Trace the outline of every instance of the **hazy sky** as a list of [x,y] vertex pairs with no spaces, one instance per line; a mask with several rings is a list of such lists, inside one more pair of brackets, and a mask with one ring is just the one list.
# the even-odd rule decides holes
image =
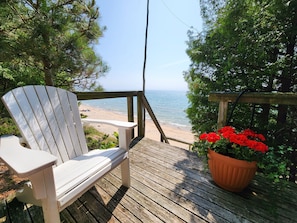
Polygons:
[[[183,78],[183,71],[188,70],[190,61],[185,52],[187,48],[186,41],[188,40],[187,31],[192,27],[201,32],[202,26],[199,4],[199,0],[150,0],[150,8],[147,50],[146,77],[146,90],[187,90],[187,85]],[[106,76],[99,79],[99,81],[106,90],[142,90],[142,77],[144,53],[146,15],[146,0],[103,0],[97,2],[101,16],[99,22],[101,26],[106,26],[107,28],[95,49],[109,66],[110,70]]]

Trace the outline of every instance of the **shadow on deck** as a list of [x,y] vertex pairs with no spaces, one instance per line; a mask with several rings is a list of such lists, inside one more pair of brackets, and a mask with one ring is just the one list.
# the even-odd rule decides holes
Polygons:
[[[296,206],[297,202],[297,188],[296,184],[289,184],[284,191],[276,191],[260,177],[256,177],[248,188],[241,193],[235,194],[221,189],[214,184],[209,174],[203,171],[203,165],[196,155],[188,151],[148,139],[144,138],[131,149],[130,157],[131,163],[131,188],[121,187],[120,168],[116,169],[107,175],[90,190],[69,207],[61,212],[61,222],[161,222],[261,222],[296,222],[297,216]],[[25,206],[13,199],[4,212],[3,222],[43,222],[41,207]]]

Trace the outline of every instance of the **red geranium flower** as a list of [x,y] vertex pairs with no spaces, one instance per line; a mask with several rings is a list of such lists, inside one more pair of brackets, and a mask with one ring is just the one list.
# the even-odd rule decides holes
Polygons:
[[206,140],[211,143],[215,143],[216,141],[220,140],[220,136],[216,133],[214,132],[210,132],[212,133],[207,133],[209,134],[205,133],[200,135],[200,140]]
[[220,129],[216,132],[205,133],[201,134],[199,138],[200,140],[197,144],[198,150],[204,150],[206,154],[208,149],[212,149],[224,155],[227,155],[234,158],[251,161],[259,160],[259,157],[268,151],[268,145],[264,144],[265,138],[262,134],[259,134],[250,129],[246,129],[240,132],[237,132],[234,127],[230,126],[225,126]]

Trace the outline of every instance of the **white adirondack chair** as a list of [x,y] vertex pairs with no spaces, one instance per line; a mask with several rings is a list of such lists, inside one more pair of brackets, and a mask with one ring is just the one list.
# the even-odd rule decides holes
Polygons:
[[27,177],[31,182],[17,196],[19,200],[24,202],[42,206],[45,222],[54,223],[60,222],[60,217],[59,212],[68,206],[94,185],[96,181],[121,163],[122,177],[123,186],[130,187],[129,158],[128,153],[131,137],[131,131],[136,125],[130,122],[122,122],[114,121],[85,119],[84,122],[89,122],[104,123],[118,126],[119,134],[119,147],[106,150],[96,150],[88,151],[78,108],[77,99],[75,94],[65,90],[48,86],[27,86],[17,88],[5,94],[2,98],[4,104],[16,123],[21,133],[23,138],[30,149],[24,147],[20,145],[19,138],[15,136],[1,136],[0,147],[0,158],[20,177]]

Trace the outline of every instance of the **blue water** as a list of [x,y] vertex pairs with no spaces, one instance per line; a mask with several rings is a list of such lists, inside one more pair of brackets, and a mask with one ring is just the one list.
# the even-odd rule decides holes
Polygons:
[[[149,103],[152,108],[155,115],[160,123],[170,124],[181,127],[190,128],[190,124],[185,112],[185,111],[188,106],[188,100],[186,96],[186,91],[165,91],[147,90],[145,94]],[[125,114],[127,114],[127,102],[126,98],[117,98],[113,99],[109,99],[91,100],[83,101],[84,104],[100,108]],[[134,99],[134,113],[136,116],[136,106],[137,108],[136,96]],[[147,113],[146,118],[151,119]]]

